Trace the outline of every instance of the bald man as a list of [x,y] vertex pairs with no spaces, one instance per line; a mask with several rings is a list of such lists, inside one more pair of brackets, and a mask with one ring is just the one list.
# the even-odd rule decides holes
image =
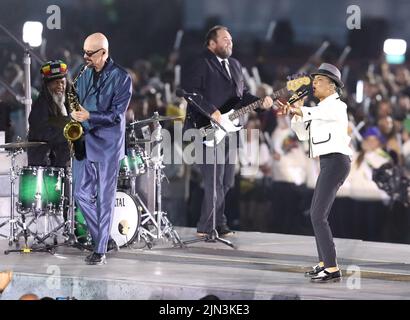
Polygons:
[[106,263],[106,256],[107,248],[112,249],[116,247],[114,240],[109,238],[112,221],[117,183],[117,178],[120,160],[125,156],[125,115],[132,93],[132,81],[128,73],[111,59],[109,55],[109,44],[107,38],[101,33],[94,33],[86,38],[83,46],[85,62],[88,68],[77,81],[77,91],[81,107],[81,111],[75,111],[71,113],[72,118],[82,123],[85,133],[86,158],[81,161],[75,160],[73,165],[74,177],[74,198],[84,215],[88,229],[94,242],[94,252],[85,258],[86,263],[92,265],[101,265]]
[[19,300],[31,301],[34,300],[40,300],[38,296],[36,294],[28,293],[29,294],[25,294],[20,297]]

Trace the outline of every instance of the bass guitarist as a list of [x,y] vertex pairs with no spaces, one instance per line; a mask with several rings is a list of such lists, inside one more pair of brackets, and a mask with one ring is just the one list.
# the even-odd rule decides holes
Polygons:
[[[245,84],[241,65],[238,60],[231,58],[233,43],[228,28],[217,25],[208,31],[205,38],[206,50],[192,64],[183,69],[182,80],[182,86],[185,91],[197,94],[193,98],[212,118],[219,122],[221,121],[221,107],[230,101],[240,99],[244,105],[260,99],[250,94]],[[235,162],[231,160],[233,152],[229,155],[229,139],[225,139],[217,146],[216,191],[217,195],[216,212],[216,230],[221,237],[232,235],[232,231],[228,228],[225,212],[225,197],[230,188],[234,186],[234,176]],[[213,190],[213,161],[206,161],[206,154],[212,154],[209,147],[203,146],[203,161],[199,165],[203,177],[204,197],[202,202],[200,219],[197,225],[197,235],[201,237],[211,234],[212,228]],[[187,117],[185,122],[184,129],[197,128],[201,127],[200,123],[206,119],[193,105],[189,105],[187,111]],[[260,108],[269,109],[273,104],[272,98],[267,96],[262,101]],[[219,161],[222,157],[226,161]],[[236,148],[236,145],[230,147]]]

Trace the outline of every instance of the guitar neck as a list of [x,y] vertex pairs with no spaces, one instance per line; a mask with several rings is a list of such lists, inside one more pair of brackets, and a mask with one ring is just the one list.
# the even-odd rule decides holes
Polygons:
[[[229,117],[231,121],[236,119],[237,118],[255,110],[256,109],[262,106],[262,99],[260,99],[252,103],[233,112]],[[271,96],[271,97],[274,101],[276,100],[280,97],[285,95],[289,93],[286,87],[283,88],[274,92]]]

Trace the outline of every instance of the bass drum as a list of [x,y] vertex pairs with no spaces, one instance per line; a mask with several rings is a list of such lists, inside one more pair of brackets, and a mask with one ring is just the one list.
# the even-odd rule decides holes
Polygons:
[[124,247],[131,244],[135,239],[137,237],[140,226],[141,220],[141,214],[142,208],[136,199],[128,193],[120,190],[116,192],[116,200],[114,214],[111,229],[110,235],[115,241],[119,247]]
[[[142,209],[135,198],[126,192],[118,190],[116,193],[116,197],[112,225],[110,233],[111,238],[113,238],[119,247],[125,247],[131,244],[135,239],[137,237],[141,221],[141,213]],[[83,214],[78,206],[77,207],[75,213],[75,233],[79,242],[90,244],[91,240]]]

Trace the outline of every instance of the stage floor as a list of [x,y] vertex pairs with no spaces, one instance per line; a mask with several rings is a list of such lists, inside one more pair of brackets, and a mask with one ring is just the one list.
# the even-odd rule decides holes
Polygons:
[[[152,249],[125,248],[117,252],[107,255],[107,266],[89,266],[85,264],[84,259],[88,252],[70,247],[59,247],[55,255],[47,253],[18,253],[2,254],[8,247],[8,240],[0,240],[0,270],[10,269],[14,271],[13,281],[3,294],[2,299],[18,299],[23,293],[32,292],[42,297],[47,296],[54,297],[67,296],[79,299],[173,299],[196,300],[211,293],[222,299],[249,299],[266,300],[289,299],[410,299],[410,245],[386,243],[368,242],[346,239],[335,239],[339,264],[342,268],[344,277],[340,283],[312,284],[302,273],[317,261],[314,237],[252,232],[236,232],[234,236],[227,238],[235,244],[235,250],[222,243],[201,242],[190,244],[185,248],[172,247],[172,242],[156,243]],[[195,239],[196,230],[192,228],[177,228],[175,228],[183,240]]]

